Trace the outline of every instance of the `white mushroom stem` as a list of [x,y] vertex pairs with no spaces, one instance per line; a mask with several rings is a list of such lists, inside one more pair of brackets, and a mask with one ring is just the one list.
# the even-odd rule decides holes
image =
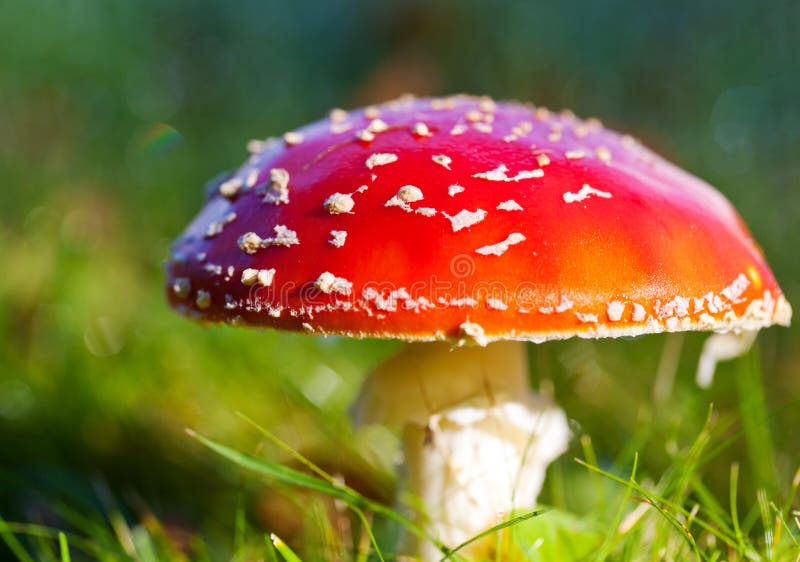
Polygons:
[[[444,343],[410,344],[397,356],[380,366],[366,381],[357,406],[359,423],[382,423],[404,427],[404,451],[412,503],[418,502],[418,519],[432,535],[449,547],[453,547],[509,517],[513,510],[534,508],[549,463],[566,450],[569,433],[566,417],[562,411],[529,389],[525,344],[518,342],[498,342],[485,347],[452,348]],[[423,560],[439,559],[442,554],[427,541],[416,549]]]
[[750,349],[756,338],[758,330],[743,330],[738,332],[717,333],[712,335],[705,341],[698,365],[696,376],[696,383],[703,388],[708,388],[712,383],[716,367],[719,362],[733,359],[742,355]]

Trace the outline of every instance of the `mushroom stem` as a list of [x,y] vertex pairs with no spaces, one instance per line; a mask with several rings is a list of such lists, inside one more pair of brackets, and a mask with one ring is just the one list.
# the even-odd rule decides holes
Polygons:
[[[376,369],[366,381],[357,406],[359,423],[383,423],[403,427],[403,441],[409,488],[413,503],[418,502],[418,519],[432,535],[449,547],[453,547],[508,518],[514,510],[534,507],[543,482],[547,466],[566,449],[569,437],[567,421],[563,412],[544,398],[533,393],[529,386],[525,344],[520,342],[498,342],[485,347],[454,348],[444,343],[410,344],[399,354]],[[438,559],[441,555],[431,543],[416,545],[423,560]]]

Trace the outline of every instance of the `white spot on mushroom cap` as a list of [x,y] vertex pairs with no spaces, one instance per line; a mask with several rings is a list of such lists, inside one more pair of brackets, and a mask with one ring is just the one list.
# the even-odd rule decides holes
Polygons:
[[407,212],[412,212],[409,203],[416,202],[424,198],[422,191],[417,186],[411,185],[405,185],[400,188],[396,194],[385,203],[386,207],[398,206]]
[[637,303],[633,303],[633,311],[632,320],[635,322],[642,322],[645,320],[646,314],[645,308],[641,304]]
[[579,149],[574,150],[569,150],[565,153],[565,157],[570,160],[581,159],[586,156],[586,151]]
[[336,214],[351,213],[355,203],[351,195],[336,192],[332,194],[325,200],[323,204],[330,214]]
[[276,225],[274,228],[275,236],[270,238],[262,238],[254,232],[249,232],[241,236],[237,242],[241,250],[250,255],[254,254],[258,249],[265,248],[272,246],[282,246],[289,247],[300,243],[297,234],[294,230],[289,229],[284,225]]
[[222,266],[218,264],[213,264],[209,263],[209,264],[204,265],[203,270],[207,272],[213,276],[216,275],[218,276],[222,274]]
[[486,113],[492,113],[497,110],[497,106],[494,100],[487,96],[482,96],[480,100],[479,105],[480,110]]
[[743,302],[745,300],[740,298],[750,284],[749,278],[743,274],[739,274],[737,278],[728,286],[724,288],[720,291],[721,295],[733,303]]
[[329,115],[329,119],[334,123],[341,123],[347,120],[348,116],[348,112],[340,108],[335,108],[330,111]]
[[273,282],[276,271],[275,268],[271,268],[267,269],[262,269],[258,271],[257,278],[260,285],[265,286],[270,286]]
[[623,302],[614,300],[608,303],[607,306],[607,315],[610,321],[614,322],[622,320],[621,319],[625,309],[625,305]]
[[531,170],[520,170],[515,176],[507,176],[508,169],[505,164],[500,164],[497,168],[484,172],[473,174],[472,177],[491,181],[510,182],[517,182],[525,179],[540,178],[544,176],[544,171],[539,168]]
[[437,213],[437,209],[430,207],[420,207],[415,210],[415,213],[421,215],[425,217],[434,217]]
[[542,167],[546,166],[550,164],[550,159],[548,155],[543,153],[539,153],[536,157],[537,162],[540,167]]
[[315,288],[326,294],[337,293],[345,295],[350,295],[352,290],[352,283],[346,279],[336,276],[330,272],[326,271],[321,274],[314,283]]
[[526,237],[520,233],[516,232],[508,235],[508,237],[504,240],[495,244],[484,246],[475,250],[476,253],[483,255],[487,255],[501,256],[508,250],[510,246],[518,244],[526,240]]
[[399,157],[395,154],[391,153],[374,153],[367,159],[365,163],[368,169],[373,169],[374,167],[386,165],[397,161]]
[[417,136],[428,137],[433,136],[426,124],[422,122],[416,122],[412,128],[413,134]]
[[247,188],[251,188],[256,185],[259,175],[259,170],[257,169],[253,169],[249,172],[245,181],[245,185]]
[[433,156],[432,157],[432,161],[435,163],[440,165],[449,170],[451,170],[450,165],[453,159],[446,155],[442,154],[438,154]]
[[331,230],[329,234],[333,237],[329,241],[330,244],[338,248],[340,248],[344,246],[348,235],[347,231],[341,230]]
[[539,312],[543,314],[561,313],[571,309],[574,305],[573,301],[566,296],[565,295],[561,295],[558,305],[539,308]]
[[612,154],[610,150],[605,146],[600,146],[596,148],[595,153],[598,159],[604,163],[608,164],[612,159]]
[[388,124],[381,120],[376,117],[371,120],[367,127],[368,131],[375,134],[379,133],[384,132],[389,128]]
[[237,216],[236,212],[229,212],[220,220],[209,224],[205,234],[205,238],[212,238],[222,233],[225,226],[231,223],[236,220]]
[[670,317],[681,318],[689,315],[690,299],[682,296],[676,296],[671,301],[662,304],[660,301],[657,301],[655,307],[655,311],[659,319],[669,319]]
[[255,232],[248,232],[241,236],[238,241],[238,244],[241,250],[248,254],[253,254],[262,247],[261,245],[263,241]]
[[273,229],[275,233],[275,237],[266,239],[262,242],[272,246],[282,246],[289,247],[293,245],[297,245],[300,244],[296,231],[290,229],[283,225],[276,225]]
[[592,313],[588,313],[574,312],[579,321],[583,323],[597,323],[598,319],[597,315]]
[[551,114],[550,110],[548,108],[541,106],[543,107],[537,107],[534,111],[534,117],[539,121],[545,121],[549,119]]
[[478,301],[471,297],[453,298],[447,299],[441,296],[438,300],[439,303],[445,306],[451,306],[459,308],[474,308],[478,306]]
[[487,298],[486,303],[487,307],[494,310],[501,310],[503,311],[508,309],[508,306],[503,300],[495,298]]
[[573,132],[577,138],[582,138],[589,134],[589,128],[585,124],[581,123],[573,127]]
[[398,191],[396,195],[401,201],[409,203],[418,201],[424,198],[423,192],[417,186],[411,185],[406,185],[401,187]]
[[601,120],[595,117],[590,117],[585,120],[586,125],[591,131],[596,131],[602,129],[603,125]]
[[359,140],[366,142],[370,142],[374,140],[375,136],[371,131],[364,129],[356,132],[355,135]]
[[240,191],[243,186],[243,182],[241,178],[237,177],[233,177],[225,181],[220,184],[218,190],[221,195],[226,198],[230,199],[235,197]]
[[451,129],[450,133],[451,135],[456,136],[464,134],[468,129],[468,127],[464,124],[457,124]]
[[465,115],[466,120],[470,122],[478,122],[483,120],[483,114],[481,111],[474,109],[470,109]]
[[252,155],[261,153],[265,151],[269,146],[269,142],[258,139],[253,139],[247,142],[246,148],[247,152]]
[[555,307],[555,311],[559,313],[564,312],[572,308],[574,304],[572,300],[562,294],[559,304]]
[[304,138],[303,134],[295,131],[291,131],[286,133],[285,133],[283,137],[284,141],[287,145],[294,146],[301,144],[303,142]]
[[486,337],[485,332],[482,326],[476,323],[465,321],[459,326],[460,336],[458,345],[462,346],[469,342],[476,344],[480,346],[485,346],[489,343],[489,339]]
[[497,210],[514,211],[522,211],[523,207],[514,200],[510,199],[502,202],[498,204],[496,208]]
[[465,188],[460,185],[456,184],[455,184],[448,186],[448,195],[452,197],[459,193],[465,191]]
[[251,286],[257,281],[258,271],[260,270],[253,268],[247,268],[242,271],[241,280],[240,278],[241,283],[247,286]]
[[247,268],[242,272],[241,283],[248,286],[252,286],[257,282],[263,286],[270,286],[273,282],[276,271],[275,268],[265,269],[261,269]]
[[268,188],[264,186],[258,189],[258,194],[263,195],[262,200],[265,203],[278,205],[284,203],[289,203],[289,191],[288,187],[290,179],[289,173],[286,169],[280,168],[272,168],[269,172],[270,179]]
[[441,214],[450,220],[453,232],[457,232],[465,228],[468,228],[484,220],[488,213],[484,210],[479,208],[475,211],[470,211],[463,209],[455,215],[451,216],[442,210]]
[[211,303],[211,296],[209,292],[205,290],[198,290],[195,303],[199,309],[206,309],[210,307]]
[[172,291],[178,298],[182,299],[186,299],[189,295],[191,291],[191,281],[187,278],[177,278],[173,280],[172,287]]
[[565,192],[562,197],[565,202],[568,203],[580,202],[592,196],[608,199],[613,198],[611,193],[602,191],[594,188],[588,184],[583,184],[582,188],[577,192]]

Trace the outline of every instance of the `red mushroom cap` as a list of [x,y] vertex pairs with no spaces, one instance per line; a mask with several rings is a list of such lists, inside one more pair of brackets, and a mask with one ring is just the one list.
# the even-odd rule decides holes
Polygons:
[[340,110],[279,140],[251,141],[249,161],[222,183],[176,244],[167,269],[170,304],[189,315],[205,319],[330,334],[422,340],[469,338],[481,343],[499,339],[545,340],[575,336],[598,337],[685,330],[739,330],[789,323],[792,311],[760,251],[733,206],[716,189],[664,160],[630,138],[604,128],[599,122],[517,103],[495,103],[489,99],[461,96],[435,99],[402,98],[384,105],[346,112]]

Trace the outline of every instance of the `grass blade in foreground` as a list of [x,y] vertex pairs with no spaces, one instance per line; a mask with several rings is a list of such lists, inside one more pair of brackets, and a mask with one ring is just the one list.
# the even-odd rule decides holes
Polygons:
[[270,534],[269,539],[274,546],[284,559],[287,562],[303,562],[286,543],[275,534]]
[[525,521],[543,514],[550,510],[543,509],[532,511],[513,518],[509,520],[496,525],[461,543],[440,559],[440,562],[444,562],[452,558],[457,552],[478,541],[501,530],[517,525]]
[[309,475],[279,464],[269,462],[230,448],[215,442],[187,428],[186,433],[213,451],[241,467],[275,479],[285,484],[296,486],[322,493],[341,500],[357,513],[364,510],[368,510],[381,515],[400,524],[417,537],[430,541],[443,555],[452,555],[452,550],[436,539],[427,534],[423,529],[407,518],[388,507],[367,498],[347,486],[334,485],[319,477]]
[[62,532],[58,532],[58,537],[60,552],[61,562],[71,562],[69,547],[66,535]]

